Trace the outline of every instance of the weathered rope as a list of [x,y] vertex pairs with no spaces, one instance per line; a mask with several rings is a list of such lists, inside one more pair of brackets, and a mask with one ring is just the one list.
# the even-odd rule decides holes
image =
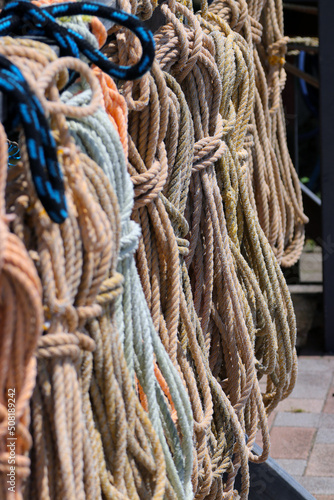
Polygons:
[[[239,449],[235,456],[235,469],[225,484],[226,494],[230,496],[236,471],[241,460],[245,480],[242,493],[244,499],[247,494],[247,461],[259,421],[263,433],[265,447],[262,460],[268,455],[268,433],[265,413],[255,372],[268,375],[268,387],[264,400],[268,412],[291,391],[296,377],[295,336],[295,321],[290,297],[281,272],[257,219],[256,206],[248,172],[252,130],[249,125],[254,104],[254,74],[252,34],[260,29],[248,15],[246,2],[240,2],[242,15],[234,2],[235,23],[238,30],[244,29],[245,39],[233,31],[224,19],[233,3],[229,1],[222,16],[215,15],[214,6],[208,10],[204,5],[198,21],[188,8],[177,3],[171,2],[160,7],[167,21],[156,33],[157,61],[171,86],[174,78],[180,84],[192,121],[187,134],[190,156],[192,148],[190,137],[195,136],[195,156],[190,158],[191,174],[181,135],[175,124],[188,118],[186,112],[163,84],[157,64],[153,66],[150,76],[145,76],[139,84],[123,84],[123,93],[129,106],[130,172],[136,185],[136,175],[145,173],[145,185],[138,193],[139,215],[133,215],[142,225],[143,240],[138,253],[138,267],[146,297],[162,339],[171,357],[175,359],[175,332],[172,321],[179,306],[175,277],[184,275],[182,264],[174,259],[175,245],[188,233],[187,222],[181,217],[185,214],[189,224],[189,244],[183,239],[179,253],[186,256],[193,296],[189,295],[186,281],[179,291],[180,301],[178,336],[183,347],[187,347],[187,339],[182,323],[186,309],[193,327],[205,358],[210,348],[211,368],[206,375],[210,381],[210,371],[215,374],[212,384],[219,382],[222,400],[227,393],[235,410],[225,402],[231,415],[234,437],[238,436]],[[219,499],[222,495],[221,474],[217,474],[217,484],[208,468],[198,483],[197,470],[201,471],[202,457],[194,467],[194,484],[199,499],[210,493]],[[108,48],[109,56],[118,60],[131,61],[136,55],[135,45],[131,48],[132,38],[119,34],[118,45],[111,43]],[[162,210],[158,211],[160,221],[154,214],[152,207],[157,206],[162,199],[175,230],[161,238],[163,227]],[[168,174],[162,195],[158,174],[164,148],[167,156]],[[188,207],[179,212],[179,201],[183,196],[183,204],[188,197]],[[219,419],[220,431],[224,433],[230,427]],[[175,159],[178,151],[183,160],[179,171]],[[194,412],[198,405],[195,394],[190,394]],[[214,413],[206,415],[218,431]],[[189,297],[187,307],[182,306],[182,293]],[[229,456],[222,446],[220,460]],[[243,433],[250,435],[246,448]],[[165,257],[162,241],[168,251]],[[209,433],[203,442],[209,444]],[[197,454],[202,448],[196,443]],[[205,388],[203,379],[198,386]],[[157,275],[156,283],[151,279]]]
[[21,499],[23,482],[29,474],[30,461],[27,455],[32,443],[29,431],[30,417],[29,401],[35,384],[36,372],[36,358],[34,354],[35,348],[42,331],[43,311],[41,297],[42,293],[41,284],[32,261],[25,247],[17,236],[9,232],[8,226],[13,219],[13,214],[6,214],[5,195],[7,172],[7,138],[1,123],[0,126],[0,286],[0,341],[1,345],[0,362],[0,492],[1,498],[12,498]]
[[[122,217],[122,231],[120,260],[118,270],[124,277],[124,292],[116,307],[116,315],[124,346],[126,359],[131,373],[135,372],[146,397],[150,418],[161,439],[166,458],[167,473],[172,486],[177,490],[180,497],[190,498],[191,442],[191,432],[192,417],[186,395],[178,376],[163,348],[153,326],[145,301],[135,266],[134,254],[139,238],[138,226],[130,220],[133,202],[133,187],[125,169],[125,163],[118,145],[116,151],[117,137],[110,121],[105,113],[100,112],[93,117],[79,121],[69,121],[70,128],[74,137],[83,150],[98,163],[105,172],[116,191],[120,205]],[[154,355],[162,373],[166,380],[175,409],[181,436],[181,443],[177,435],[176,428],[168,415],[166,404],[159,394],[160,391],[154,376]],[[67,103],[78,102],[83,103],[90,98],[88,91],[77,94],[81,86],[78,85],[61,96]],[[167,432],[169,445],[173,442],[175,466],[167,446],[163,429]],[[161,410],[160,417],[158,411],[159,405]],[[184,475],[184,483],[180,482]],[[145,350],[141,347],[145,345]]]
[[[267,416],[292,390],[296,379],[295,322],[291,299],[279,265],[290,265],[298,259],[303,243],[304,217],[298,181],[287,151],[281,96],[284,80],[283,60],[287,41],[283,36],[281,0],[215,0],[209,7],[205,0],[195,16],[191,2],[169,0],[158,8],[165,21],[155,33],[156,58],[151,70],[140,81],[115,83],[99,69],[93,69],[97,79],[84,63],[67,58],[57,59],[51,49],[35,42],[2,38],[0,52],[18,66],[42,103],[52,127],[64,176],[70,216],[60,228],[50,222],[36,197],[27,165],[27,153],[23,134],[20,140],[22,162],[10,169],[7,185],[7,211],[17,215],[9,227],[24,243],[34,259],[43,284],[46,330],[38,345],[38,377],[32,403],[32,475],[26,489],[26,498],[104,498],[233,499],[235,474],[241,469],[241,500],[248,498],[248,461],[264,461],[269,453]],[[140,57],[140,43],[132,33],[114,25],[105,52],[115,65],[134,66]],[[61,21],[97,48],[107,39],[102,25],[95,21],[77,18]],[[158,6],[155,2],[121,0],[121,8],[146,20]],[[80,71],[81,78],[60,95],[70,67]],[[251,453],[258,428],[262,434],[264,449],[260,458]],[[267,389],[261,394],[258,380],[266,376]]]

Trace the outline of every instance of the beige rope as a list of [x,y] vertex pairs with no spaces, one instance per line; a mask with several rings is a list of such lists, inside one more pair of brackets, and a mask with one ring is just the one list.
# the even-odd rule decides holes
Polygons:
[[[65,115],[79,122],[94,113],[103,102],[119,132],[134,187],[134,219],[141,227],[142,235],[136,257],[139,275],[153,324],[188,393],[194,418],[192,486],[194,499],[233,499],[235,474],[242,469],[241,500],[248,498],[248,461],[264,461],[269,455],[267,416],[292,390],[296,379],[295,322],[291,299],[279,265],[291,265],[298,259],[303,245],[304,216],[298,180],[287,150],[281,93],[285,80],[283,66],[287,40],[284,36],[281,0],[215,0],[210,6],[203,0],[200,13],[194,14],[191,2],[170,0],[159,7],[166,22],[155,32],[156,58],[151,71],[139,81],[119,83],[118,113],[108,99],[117,88],[97,69],[100,84],[84,63],[67,58],[57,60],[52,52],[40,44],[6,38],[0,45],[0,51],[17,64],[40,99],[50,119],[66,181],[69,217],[61,227],[52,224],[36,199],[29,172],[23,135],[20,140],[23,162],[11,169],[7,185],[7,210],[17,215],[10,227],[32,254],[43,283],[46,330],[38,345],[38,377],[32,402],[33,470],[26,497],[43,498],[191,498],[190,491],[181,491],[165,449],[166,467],[162,451],[165,441],[157,436],[148,417],[148,389],[132,383],[133,359],[124,353],[116,322],[114,300],[122,291],[122,277],[116,271],[120,242],[120,216],[115,193],[101,168],[75,147],[67,128]],[[132,64],[138,60],[139,42],[130,32],[116,26],[111,29],[115,36],[104,51],[117,64]],[[59,102],[59,91],[65,83],[68,67],[78,70],[93,92],[90,104],[78,107]],[[154,373],[163,391],[166,430],[172,455],[177,439],[178,413],[157,362]],[[122,0],[120,7],[145,19],[151,17],[157,3]],[[255,457],[251,451],[258,428],[262,434],[264,449],[261,457]],[[266,392],[261,395],[258,381],[264,376],[267,380]],[[128,109],[128,143],[126,137],[124,98]],[[94,27],[97,38],[104,40],[103,29]]]
[[[157,61],[150,74],[137,84],[124,83],[123,92],[129,106],[130,162],[129,169],[136,187],[136,170],[148,184],[145,193],[154,186],[160,186],[157,174],[163,171],[162,148],[166,149],[168,171],[164,189],[140,202],[146,208],[133,216],[142,225],[143,239],[137,255],[139,273],[152,316],[170,356],[175,360],[175,330],[169,322],[175,317],[180,296],[178,339],[191,364],[187,367],[178,355],[177,360],[184,375],[195,414],[202,407],[201,414],[205,416],[205,378],[196,386],[203,388],[200,407],[195,385],[188,382],[194,369],[194,380],[205,373],[213,400],[219,397],[221,402],[205,418],[211,423],[202,445],[196,441],[193,480],[196,498],[232,496],[234,477],[241,461],[244,479],[242,498],[247,496],[247,459],[258,460],[250,452],[259,424],[263,433],[265,449],[260,461],[268,456],[269,446],[266,416],[257,380],[265,374],[268,378],[268,387],[263,399],[269,413],[291,390],[296,377],[295,321],[290,297],[277,261],[261,228],[257,214],[262,210],[260,221],[272,234],[270,243],[273,248],[278,240],[281,254],[288,255],[287,242],[293,231],[293,219],[287,231],[278,224],[278,195],[265,191],[277,221],[260,207],[258,194],[253,193],[251,176],[258,176],[258,185],[264,184],[259,162],[254,156],[259,149],[261,125],[254,122],[257,97],[253,42],[261,41],[262,28],[259,22],[262,6],[257,2],[249,15],[247,2],[214,2],[209,9],[204,5],[197,19],[186,6],[171,1],[160,8],[167,22],[155,33]],[[106,50],[112,59],[124,65],[136,60],[135,40],[122,33]],[[232,447],[212,448],[211,465],[205,454],[204,443],[221,443],[223,438],[233,443],[233,434],[238,443],[235,453],[234,467],[223,489],[220,485],[222,471],[228,469],[232,454]],[[163,202],[173,226],[173,234],[163,228],[163,211],[150,208],[159,204]],[[190,350],[191,330],[195,332],[205,371],[199,372],[197,350]],[[271,176],[282,192],[282,179],[278,167]],[[163,70],[168,87],[167,93],[161,81],[159,67]],[[175,274],[182,276],[181,287],[177,292]],[[218,416],[223,406],[227,419],[224,423]],[[179,248],[179,264],[173,257],[176,252],[174,239]],[[275,151],[270,151],[268,157],[273,161]],[[244,432],[250,437],[246,448]],[[189,223],[189,244],[185,239]],[[168,299],[175,303],[168,309]],[[281,207],[289,200],[281,199]]]
[[[41,56],[40,46],[35,44],[23,51],[19,40],[7,40],[7,45],[0,49],[18,65],[52,117],[54,132],[58,145],[58,154],[66,179],[66,194],[69,207],[69,217],[61,227],[51,223],[35,197],[28,170],[19,165],[11,170],[7,203],[17,215],[13,230],[24,239],[36,261],[43,282],[46,323],[46,332],[39,342],[37,383],[32,402],[32,422],[34,445],[32,457],[33,464],[30,484],[26,491],[27,498],[101,498],[102,494],[107,498],[162,498],[165,487],[165,465],[160,443],[133,389],[115,324],[112,304],[121,291],[122,277],[115,272],[119,247],[120,219],[117,200],[110,184],[99,167],[90,159],[77,151],[68,133],[63,113],[70,116],[84,116],[94,111],[101,100],[101,93],[92,74],[83,63],[67,58],[50,62]],[[55,83],[58,73],[69,67],[74,67],[82,73],[92,85],[93,96],[89,107],[77,109],[60,103]],[[23,136],[20,143],[24,167],[28,165]],[[42,94],[43,89],[48,89],[48,102]]]
[[29,403],[35,383],[36,373],[36,359],[34,355],[34,351],[42,330],[42,319],[41,284],[32,261],[22,242],[14,235],[9,232],[8,226],[13,219],[13,214],[6,215],[5,204],[5,195],[7,171],[7,138],[2,124],[0,124],[0,280],[0,341],[1,345],[0,362],[0,490],[1,498],[22,499],[22,485],[29,473],[30,461],[27,455],[32,443],[29,431],[30,416]]

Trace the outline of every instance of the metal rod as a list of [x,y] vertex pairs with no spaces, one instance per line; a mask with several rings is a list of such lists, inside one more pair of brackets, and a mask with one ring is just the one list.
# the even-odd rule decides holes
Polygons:
[[296,50],[303,51],[311,53],[316,53],[319,51],[319,47],[318,46],[314,46],[302,44],[294,43],[288,43],[288,50]]
[[323,205],[322,204],[322,200],[315,194],[305,185],[300,181],[300,186],[302,191],[319,206]]
[[300,81],[293,77],[294,83],[294,137],[294,165],[297,173],[299,176],[299,127],[298,112],[299,104],[298,106],[299,88],[299,82]]
[[318,79],[301,70],[292,64],[286,61],[284,66],[286,70],[287,71],[292,74],[304,80],[311,85],[317,88],[319,88],[319,83]]
[[304,13],[314,15],[318,15],[318,9],[317,7],[307,6],[292,4],[288,4],[284,3],[283,5],[284,9],[288,10],[292,10],[292,11]]

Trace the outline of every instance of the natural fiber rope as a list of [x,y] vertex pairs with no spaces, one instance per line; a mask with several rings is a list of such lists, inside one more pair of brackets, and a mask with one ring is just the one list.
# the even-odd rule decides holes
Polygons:
[[[247,172],[246,133],[253,131],[248,125],[252,113],[254,98],[254,78],[252,44],[253,25],[258,26],[248,16],[246,3],[241,1],[242,13],[233,5],[237,28],[245,31],[245,40],[231,30],[224,20],[205,10],[199,19],[210,38],[203,34],[196,19],[186,7],[170,2],[168,7],[164,5],[161,9],[166,18],[166,24],[156,32],[157,59],[161,68],[170,73],[180,82],[192,116],[194,131],[186,136],[192,149],[189,139],[195,132],[195,152],[204,150],[194,161],[187,212],[190,225],[190,244],[187,258],[197,314],[201,321],[203,350],[206,354],[211,345],[215,346],[211,353],[212,369],[234,405],[240,424],[233,414],[234,430],[238,438],[245,479],[242,497],[247,495],[247,465],[243,432],[249,434],[248,449],[253,445],[259,418],[264,436],[265,449],[262,460],[268,455],[268,434],[265,415],[254,368],[269,375],[268,389],[264,399],[269,411],[292,389],[296,373],[293,349],[295,338],[295,322],[290,298],[280,270],[260,227],[254,211],[255,205]],[[173,165],[178,146],[183,147],[174,124],[181,120],[180,111],[168,99],[155,65],[150,76],[138,84],[124,84],[123,91],[129,106],[129,130],[138,152],[130,146],[129,157],[132,164],[136,160],[136,170],[153,172],[147,181],[150,189],[160,148],[165,146],[168,160],[168,174],[166,185],[173,185],[165,203],[187,197],[187,162],[183,162],[183,174],[179,174]],[[141,210],[139,220],[143,231],[143,244],[139,247],[138,266],[147,300],[166,347],[172,358],[171,342],[175,335],[167,325],[170,312],[162,300],[172,298],[167,279],[172,279],[177,262],[164,258],[160,241],[162,226],[150,213],[149,218]],[[108,49],[110,56],[123,63],[134,60],[137,51],[129,49],[132,40],[118,35],[118,46],[111,44]],[[198,498],[204,498],[212,488],[211,494],[218,499],[223,493],[208,472],[204,481],[206,490],[202,490],[194,476]],[[174,225],[174,239],[178,238],[181,227],[187,234],[187,227],[174,204],[168,203],[168,213]],[[178,177],[186,182],[176,196],[174,187]],[[230,495],[235,471],[226,482],[226,492]],[[158,200],[152,197],[144,199],[148,210]],[[166,111],[169,107],[170,132],[166,134]],[[157,275],[155,269],[160,269],[157,289],[150,277]],[[215,172],[208,169],[220,158],[220,168]],[[226,139],[227,149],[219,145],[222,138]],[[163,324],[158,310],[165,310]],[[194,326],[199,321],[190,313]],[[180,342],[185,337],[180,326]],[[186,27],[179,21],[187,17]],[[237,320],[237,339],[233,320]],[[153,228],[155,239],[150,235],[149,228]],[[218,187],[222,190],[224,209]],[[187,307],[192,308],[191,295]],[[154,259],[159,263],[154,269]],[[175,313],[177,305],[170,308]],[[227,218],[224,226],[224,211]],[[197,454],[201,447],[196,445]],[[244,248],[240,254],[241,242]]]
[[[141,288],[133,257],[139,236],[137,225],[130,221],[133,199],[133,190],[130,180],[126,175],[124,160],[116,169],[121,157],[120,152],[115,158],[115,133],[110,122],[104,113],[99,112],[95,117],[70,123],[71,130],[78,144],[103,168],[115,189],[120,203],[123,225],[123,230],[121,242],[121,258],[118,269],[124,276],[124,292],[122,302],[118,300],[117,317],[120,331],[122,335],[127,362],[131,372],[135,371],[148,401],[148,410],[153,424],[158,432],[166,455],[168,476],[174,488],[178,490],[180,498],[184,496],[181,491],[185,491],[185,498],[189,498],[189,471],[182,486],[178,477],[185,466],[191,469],[189,463],[191,448],[191,415],[184,390],[154,330]],[[173,424],[170,420],[167,428],[168,416],[166,403],[162,400],[157,387],[152,395],[154,375],[153,352],[155,355],[160,369],[168,384],[171,398],[175,407],[179,427],[182,438],[183,453],[180,448],[180,442]],[[87,91],[76,96],[80,87],[78,86],[63,94],[63,98],[67,103],[78,102],[82,103],[90,99]],[[169,443],[174,441],[173,448],[180,451],[175,453],[176,470],[168,450],[162,430],[161,423],[169,435]],[[158,417],[157,410],[161,404],[162,417]],[[161,418],[167,418],[166,422],[160,422]],[[142,330],[135,324],[142,324]],[[142,349],[142,345],[146,346],[145,353]],[[148,352],[150,344],[152,351]]]
[[0,365],[0,498],[16,499],[20,500],[22,496],[22,485],[29,473],[30,461],[27,455],[32,443],[29,431],[30,416],[29,403],[35,383],[36,373],[36,360],[34,352],[42,330],[42,317],[43,313],[41,297],[42,292],[41,284],[31,258],[20,239],[9,232],[8,225],[14,219],[12,214],[6,215],[5,202],[5,194],[7,171],[7,138],[1,123],[0,126],[0,284],[0,340],[1,346]]
[[[95,69],[102,89],[106,113],[93,105],[101,103],[101,90],[85,65],[68,60],[57,60],[41,45],[8,39],[0,48],[20,68],[48,111],[59,146],[71,208],[69,220],[60,228],[50,223],[36,199],[27,168],[12,167],[8,184],[7,204],[17,214],[12,228],[34,255],[42,280],[50,324],[38,351],[39,360],[38,384],[33,398],[34,468],[28,494],[38,498],[161,498],[232,499],[236,472],[242,468],[241,500],[248,498],[248,460],[263,461],[270,453],[266,416],[292,389],[296,378],[295,321],[291,300],[278,261],[289,266],[298,259],[303,243],[303,215],[298,181],[287,151],[281,96],[284,80],[282,64],[285,48],[280,0],[217,0],[194,16],[191,3],[171,0],[160,7],[166,23],[156,31],[156,60],[150,73],[137,82],[118,83],[122,96],[110,78]],[[117,64],[131,64],[138,60],[138,40],[126,30],[112,27],[115,37],[105,50]],[[89,32],[84,18],[65,22],[96,45],[106,39],[104,29],[95,21],[89,21],[95,38]],[[55,75],[62,71],[58,87],[64,85],[68,65],[80,70],[90,85],[81,80],[62,95],[62,105],[55,84]],[[149,19],[157,4],[123,0],[120,7]],[[260,458],[250,453],[259,426],[265,447]],[[130,219],[133,203],[133,190],[125,169],[123,152],[128,153],[128,168],[134,188],[134,223]],[[82,151],[79,155],[67,133],[64,112],[75,141]],[[267,389],[261,397],[258,380],[267,376]],[[140,236],[137,223],[142,230],[137,253],[138,276],[133,256]],[[27,165],[24,138],[21,138],[23,165]],[[59,390],[65,386],[66,401]],[[54,103],[45,100],[44,90]]]
[[[98,254],[94,258],[94,252],[83,242],[89,254],[78,252],[80,246],[74,240],[68,261],[65,251],[65,267],[73,280],[73,257],[82,255],[76,267],[76,283],[77,293],[75,306],[72,310],[79,312],[79,323],[86,324],[86,328],[91,334],[94,341],[90,340],[86,348],[87,354],[83,353],[81,366],[85,369],[79,380],[82,392],[82,404],[86,426],[82,429],[83,421],[80,427],[85,436],[84,447],[84,469],[81,473],[81,479],[85,481],[80,485],[80,470],[74,471],[74,484],[68,474],[64,477],[65,469],[57,482],[54,477],[51,482],[52,469],[68,467],[77,462],[78,457],[66,457],[66,449],[59,449],[60,441],[44,443],[46,427],[42,430],[40,425],[49,425],[57,431],[57,425],[63,425],[70,416],[57,414],[54,422],[51,401],[41,413],[39,401],[48,396],[44,393],[46,382],[50,386],[56,383],[55,378],[49,380],[45,379],[47,372],[41,359],[41,376],[45,381],[37,395],[35,421],[37,426],[36,433],[36,460],[44,456],[48,463],[51,459],[54,467],[44,470],[44,479],[41,475],[43,471],[37,466],[34,472],[38,477],[33,476],[32,491],[44,498],[57,498],[62,491],[62,481],[66,492],[66,498],[73,498],[74,493],[89,498],[97,498],[100,483],[104,495],[108,498],[122,498],[127,491],[130,498],[136,498],[135,493],[137,487],[140,498],[146,498],[149,490],[151,498],[162,498],[164,490],[165,477],[164,473],[165,467],[161,448],[149,421],[142,409],[134,393],[124,359],[120,355],[121,347],[117,340],[118,333],[113,320],[110,304],[119,294],[121,282],[119,276],[114,270],[118,259],[113,258],[109,273],[110,277],[104,283],[97,298],[97,305],[89,308],[85,305],[89,283],[95,286],[96,279],[91,273],[96,265],[100,276],[103,277],[100,267],[105,260],[107,264],[110,259],[100,258]],[[117,226],[121,222],[118,216],[118,209],[115,196],[109,183],[95,163],[81,154],[79,158],[83,165],[87,186],[93,193],[105,211],[104,220],[108,215],[113,229],[114,238],[107,230],[105,236],[95,239],[96,243],[106,241],[110,250],[114,247],[117,254],[120,242]],[[66,361],[71,352],[64,347],[54,346],[54,342],[50,343],[53,337],[49,334],[42,338],[48,343],[41,345],[40,356],[47,359],[65,356]],[[70,116],[85,116],[89,107],[77,108],[59,103],[57,105],[49,102],[45,105],[52,110],[61,109]],[[58,242],[59,248],[69,245],[70,241],[80,236],[80,226],[72,235],[71,226],[63,233],[64,243]],[[81,399],[81,394],[74,385],[71,391],[72,397]],[[69,149],[74,147],[70,144],[63,144],[62,154],[66,156]],[[80,349],[72,349],[72,358],[77,359],[80,355]],[[94,449],[94,454],[87,465],[89,449]],[[37,82],[41,88],[45,79],[42,74]],[[87,394],[91,385],[92,408]],[[117,147],[119,156],[123,155],[120,143]],[[87,211],[92,214],[97,211],[91,206]],[[80,266],[83,265],[82,281],[80,281]],[[72,335],[66,335],[61,342],[66,342]],[[95,364],[95,376],[91,379],[92,368]],[[96,349],[93,359],[90,352],[96,345]],[[78,433],[79,429],[73,427],[71,434]],[[95,317],[97,314],[100,318],[89,321],[89,317]],[[130,426],[127,431],[125,414]],[[60,403],[58,394],[55,401],[56,405]],[[140,468],[136,469],[134,463],[140,463]],[[123,481],[120,474],[121,470],[125,474]],[[68,62],[60,59],[58,65]],[[57,98],[53,88],[53,101]],[[109,422],[107,434],[105,427],[107,421]],[[52,248],[57,249],[57,240]],[[59,113],[54,117],[59,120]],[[74,408],[69,415],[74,415]],[[44,419],[51,419],[48,424]],[[124,459],[127,464],[123,469]],[[90,339],[87,335],[81,338]],[[58,450],[59,456],[53,451]],[[70,391],[70,386],[68,382],[67,387]],[[121,440],[119,433],[124,436]],[[110,345],[110,338],[114,339]],[[80,410],[77,406],[76,413]],[[89,438],[94,438],[91,443]],[[139,480],[142,475],[143,481]]]

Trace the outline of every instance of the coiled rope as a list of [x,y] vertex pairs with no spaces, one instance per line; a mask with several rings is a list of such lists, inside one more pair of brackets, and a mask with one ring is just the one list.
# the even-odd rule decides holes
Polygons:
[[[252,53],[246,41],[232,30],[227,23],[204,5],[199,19],[204,31],[190,9],[178,3],[171,2],[161,8],[167,23],[156,32],[157,60],[160,67],[180,83],[192,117],[194,131],[186,137],[195,136],[195,157],[190,160],[193,169],[186,213],[189,225],[189,254],[186,258],[193,294],[189,296],[189,290],[178,292],[189,297],[189,322],[197,335],[197,343],[203,347],[204,360],[211,346],[211,370],[215,375],[213,394],[216,398],[218,378],[222,401],[213,414],[207,413],[208,423],[212,425],[223,407],[228,405],[234,434],[239,440],[239,456],[235,453],[235,467],[226,483],[225,492],[230,495],[238,465],[242,461],[245,480],[242,492],[243,499],[247,496],[247,459],[259,460],[250,454],[259,421],[264,435],[265,450],[261,459],[265,459],[269,451],[266,417],[255,372],[268,375],[268,387],[263,399],[269,412],[293,389],[296,373],[296,358],[294,347],[296,330],[291,300],[281,272],[256,217],[254,198],[250,194],[250,180],[247,176],[246,135],[254,101],[254,74]],[[172,185],[168,196],[172,199],[188,198],[187,162],[182,163],[182,175],[172,168],[178,146],[183,147],[175,126],[179,119],[171,104],[169,112],[164,88],[155,63],[149,76],[145,76],[140,84],[124,83],[123,90],[129,109],[129,131],[136,148],[129,149],[130,173],[154,172],[153,166],[163,158],[161,151],[166,148],[169,171],[165,186]],[[179,307],[176,293],[177,277],[182,275],[181,264],[173,258],[181,227],[188,229],[174,206],[166,202],[171,220],[175,220],[174,234],[163,237],[169,247],[167,260],[161,246],[162,221],[150,214],[149,207],[164,197],[158,194],[159,177],[146,184],[155,193],[145,199],[149,216],[140,208],[140,215],[133,215],[142,225],[143,240],[138,253],[138,267],[146,297],[160,334],[171,357],[175,351],[175,332],[169,325]],[[210,471],[200,475],[203,484],[196,479],[197,470],[201,471],[201,461],[194,468],[194,482],[199,499],[210,493],[220,499],[224,489],[216,484],[221,480],[221,470],[217,466],[217,483]],[[131,38],[124,42],[123,35],[119,35],[119,47],[112,43],[107,50],[111,58],[135,58],[135,50],[122,51],[123,45],[130,46]],[[186,183],[175,195],[176,175]],[[178,332],[181,345],[188,346],[181,325]],[[249,19],[245,29],[249,42],[252,36]],[[227,458],[226,451],[220,447],[220,459]],[[247,448],[243,436],[245,432],[250,436]],[[151,278],[159,271],[157,286]],[[230,397],[234,410],[229,401],[224,401],[225,393]],[[226,431],[220,417],[220,432]],[[168,118],[170,135],[166,134]],[[203,443],[209,444],[209,433]],[[191,309],[195,304],[197,317]],[[200,388],[206,388],[201,379]],[[247,14],[247,4],[242,4]],[[179,20],[187,19],[186,25]],[[169,310],[168,301],[173,301]]]
[[4,129],[1,123],[0,128],[0,231],[1,235],[0,244],[0,315],[1,321],[0,340],[1,344],[0,365],[0,496],[4,499],[15,491],[15,498],[21,500],[23,481],[29,476],[30,461],[27,455],[32,443],[29,431],[30,415],[29,403],[35,383],[36,373],[36,358],[34,354],[36,346],[42,330],[43,312],[41,297],[42,293],[41,284],[32,261],[24,245],[17,236],[9,232],[8,225],[13,219],[12,214],[6,215],[5,198],[7,171],[7,139]]
[[[24,135],[20,140],[22,163],[10,168],[7,186],[7,211],[17,215],[10,228],[25,243],[36,263],[44,289],[45,332],[39,344],[37,384],[32,401],[33,465],[26,498],[160,498],[233,499],[235,476],[241,468],[241,500],[247,499],[249,486],[248,461],[264,461],[269,453],[267,416],[292,390],[296,379],[295,322],[291,299],[278,262],[289,266],[298,259],[302,246],[304,217],[297,179],[287,152],[281,94],[284,83],[283,59],[285,48],[280,0],[215,0],[209,7],[204,0],[196,16],[191,2],[168,1],[159,8],[165,22],[155,32],[156,56],[151,71],[135,82],[114,82],[98,68],[93,69],[100,85],[84,63],[67,58],[57,59],[52,51],[40,43],[2,38],[0,52],[18,66],[49,116],[64,177],[70,215],[60,227],[50,222],[36,197],[29,169]],[[134,67],[138,62],[140,43],[134,34],[116,25],[104,51],[115,67]],[[64,25],[96,48],[107,38],[100,23],[89,21],[96,43],[84,19],[66,19]],[[156,2],[121,0],[120,7],[147,20],[157,7]],[[82,78],[59,95],[67,80],[66,69],[80,71]],[[259,427],[264,445],[261,457],[254,456],[251,451]],[[263,376],[268,382],[263,395],[258,383]]]

